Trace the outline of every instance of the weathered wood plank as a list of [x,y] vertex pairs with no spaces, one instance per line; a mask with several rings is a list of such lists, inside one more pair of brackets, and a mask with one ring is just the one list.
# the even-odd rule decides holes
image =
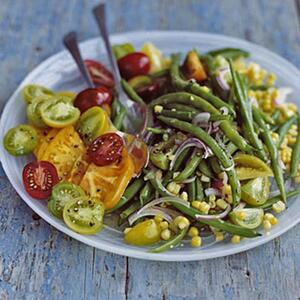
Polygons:
[[[158,263],[129,259],[100,251],[84,245],[58,232],[42,220],[33,220],[31,211],[11,188],[0,167],[0,299],[42,299],[223,299],[294,299],[300,296],[300,236],[299,225],[280,238],[256,249],[234,256],[207,261],[184,263]],[[111,32],[149,29],[179,29],[214,32],[245,38],[272,49],[300,66],[299,47],[300,36],[295,3],[293,0],[284,1],[276,0],[271,1],[215,0],[206,1],[186,0],[147,1],[131,0],[110,0],[108,20]],[[14,1],[2,0],[0,7],[0,102],[6,100],[25,75],[35,66],[48,56],[62,49],[61,38],[69,30],[78,30],[81,40],[97,35],[97,31],[90,13],[91,8],[98,0],[83,1],[79,0],[51,0]]]

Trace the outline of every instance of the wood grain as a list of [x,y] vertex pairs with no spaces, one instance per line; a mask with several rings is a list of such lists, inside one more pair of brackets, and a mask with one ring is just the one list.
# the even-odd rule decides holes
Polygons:
[[[300,295],[300,229],[299,225],[283,236],[265,245],[247,252],[228,257],[205,261],[181,263],[163,263],[143,261],[110,254],[84,245],[62,234],[42,220],[37,218],[15,192],[0,167],[0,299],[166,299],[298,299]],[[178,29],[213,32],[244,38],[266,47],[278,53],[300,67],[300,29],[296,1],[266,0],[245,1],[241,0],[211,0],[207,1],[183,0],[110,0],[108,20],[111,32],[151,29],[173,30]],[[98,32],[89,10],[99,1],[65,0],[39,0],[21,1],[1,0],[0,11],[0,100],[3,104],[27,73],[44,59],[62,49],[61,37],[69,30],[77,30],[81,40],[96,36]]]

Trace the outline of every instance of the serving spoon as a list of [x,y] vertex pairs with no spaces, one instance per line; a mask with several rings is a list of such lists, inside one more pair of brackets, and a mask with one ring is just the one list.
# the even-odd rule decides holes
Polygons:
[[[142,169],[148,162],[149,158],[149,154],[147,146],[141,138],[141,134],[144,132],[147,125],[147,119],[144,119],[141,127],[133,127],[139,124],[132,123],[134,122],[129,123],[130,120],[127,115],[127,122],[132,130],[135,131],[130,133],[135,133],[135,135],[125,133],[121,131],[117,131],[118,134],[123,137],[128,137],[124,140],[129,140],[127,147],[128,151],[132,158],[135,166],[135,174],[139,175]],[[78,45],[76,32],[70,32],[64,36],[63,41],[66,48],[69,52],[73,58],[85,82],[89,88],[96,88],[93,82],[89,72],[84,62]],[[144,118],[147,118],[147,107],[142,107],[135,104],[132,100],[126,99],[129,101],[121,102],[125,105],[129,105],[125,107],[130,109],[131,113],[130,118],[134,118],[133,114],[138,114],[139,110],[142,114],[144,111]],[[116,82],[116,86],[119,86],[120,92],[125,94],[120,84],[120,81],[115,80]],[[133,102],[133,104],[129,103]]]

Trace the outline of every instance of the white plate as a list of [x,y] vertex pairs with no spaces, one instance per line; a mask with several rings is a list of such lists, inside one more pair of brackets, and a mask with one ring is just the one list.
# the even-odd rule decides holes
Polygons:
[[[188,244],[165,253],[157,254],[148,253],[146,249],[126,245],[122,239],[122,234],[116,230],[106,227],[101,233],[91,236],[80,235],[68,229],[63,222],[49,214],[45,202],[35,200],[29,197],[24,190],[21,177],[23,166],[33,158],[29,157],[14,158],[5,151],[1,141],[0,154],[3,167],[12,185],[26,203],[39,215],[46,221],[59,230],[76,239],[91,246],[114,253],[143,259],[167,261],[184,261],[208,259],[232,254],[244,251],[265,243],[284,233],[300,221],[300,201],[290,201],[288,209],[279,218],[279,224],[272,229],[269,235],[251,239],[244,239],[239,245],[233,245],[229,242],[214,243],[208,239],[201,248],[191,248]],[[156,31],[152,32],[134,32],[115,35],[111,37],[112,43],[132,42],[138,49],[146,41],[152,42],[167,55],[174,52],[183,52],[196,47],[202,52],[212,49],[223,47],[238,47],[247,50],[252,54],[251,58],[270,71],[274,72],[278,77],[278,83],[283,86],[289,86],[293,88],[296,95],[300,92],[299,71],[286,60],[271,52],[259,46],[234,38],[206,33],[175,31]],[[2,114],[0,126],[0,141],[8,129],[20,123],[26,122],[25,113],[25,106],[20,93],[23,86],[30,83],[36,83],[44,85],[55,90],[64,90],[68,89],[78,91],[84,87],[74,63],[69,55],[64,51],[51,57],[42,63],[28,75],[9,100]],[[106,62],[103,45],[98,38],[81,43],[81,49],[84,57],[100,60]]]

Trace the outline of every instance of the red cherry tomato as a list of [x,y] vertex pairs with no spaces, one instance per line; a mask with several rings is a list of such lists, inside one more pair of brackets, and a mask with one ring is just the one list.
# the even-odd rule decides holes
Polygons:
[[23,183],[26,190],[28,194],[32,197],[36,199],[46,199],[50,197],[52,190],[53,186],[59,182],[59,179],[57,171],[54,165],[49,162],[45,161],[36,161],[29,163],[24,167],[22,177],[23,175]]
[[86,66],[88,69],[93,81],[96,86],[101,86],[103,85],[109,88],[113,88],[114,86],[114,79],[112,73],[103,65],[99,62],[92,60],[88,59],[84,61]]
[[118,64],[120,71],[121,75],[126,79],[129,79],[135,76],[147,74],[149,72],[150,68],[150,61],[148,57],[143,53],[139,52],[135,52],[127,55],[123,57],[118,60]]
[[115,133],[111,132],[102,135],[95,139],[89,146],[87,152],[89,159],[95,164],[99,166],[104,166],[109,165],[121,159],[123,147],[124,147],[124,143],[122,137]]
[[86,111],[88,109],[94,106],[100,106],[104,104],[110,104],[112,101],[112,94],[110,90],[103,86],[104,87],[93,88],[89,88],[84,90],[77,95],[74,101],[74,106],[79,108],[81,112],[82,113]]
[[155,98],[158,94],[160,87],[158,83],[154,82],[150,84],[145,86],[138,87],[136,91],[141,98],[145,101],[147,102],[150,101]]

